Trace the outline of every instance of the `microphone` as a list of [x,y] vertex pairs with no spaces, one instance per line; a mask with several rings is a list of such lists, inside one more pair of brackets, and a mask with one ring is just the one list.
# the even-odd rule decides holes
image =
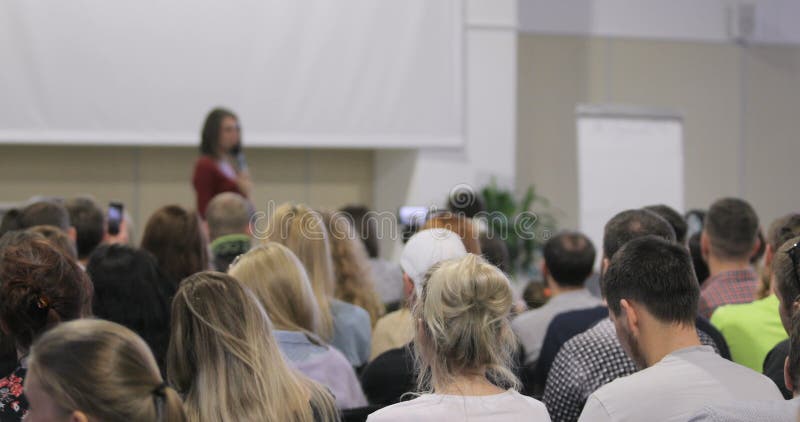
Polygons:
[[247,165],[244,154],[243,152],[239,151],[235,156],[239,169],[240,172],[244,171],[247,169]]
[[241,142],[235,145],[230,151],[230,153],[235,159],[238,167],[238,171],[241,172],[245,171],[247,169],[247,165],[244,154],[241,147]]

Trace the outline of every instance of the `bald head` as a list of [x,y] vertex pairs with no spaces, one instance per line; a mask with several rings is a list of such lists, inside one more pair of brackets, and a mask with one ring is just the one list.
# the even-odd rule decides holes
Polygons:
[[249,234],[248,229],[249,224],[253,211],[251,204],[242,196],[236,193],[230,192],[226,192],[216,195],[209,203],[206,210],[206,218],[209,230],[209,235],[211,241],[219,237],[232,234]]

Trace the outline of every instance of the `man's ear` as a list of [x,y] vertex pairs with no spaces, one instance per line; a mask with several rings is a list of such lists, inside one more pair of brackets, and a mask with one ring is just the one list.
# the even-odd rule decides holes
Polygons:
[[704,262],[708,263],[709,258],[710,254],[710,240],[705,229],[704,229],[701,234],[700,242],[701,252]]
[[70,418],[70,422],[88,422],[89,420],[87,416],[83,412],[76,410],[71,413]]
[[624,313],[625,317],[625,322],[630,333],[638,336],[639,330],[639,316],[635,307],[626,299],[621,299],[620,302],[621,313]]
[[77,232],[75,227],[71,225],[67,231],[67,236],[74,242],[78,241],[77,240]]
[[756,256],[761,246],[762,240],[761,242],[760,236],[759,238],[757,234],[754,244],[753,248],[750,255],[751,258]]
[[774,258],[774,254],[775,252],[773,249],[771,244],[767,243],[766,248],[765,246],[764,263],[764,268],[770,270],[771,272],[771,265]]
[[786,389],[793,392],[795,391],[792,374],[790,373],[789,364],[789,357],[787,356],[784,363],[784,382]]
[[600,271],[601,276],[604,275],[608,268],[610,264],[610,259],[604,256],[601,262],[601,273]]

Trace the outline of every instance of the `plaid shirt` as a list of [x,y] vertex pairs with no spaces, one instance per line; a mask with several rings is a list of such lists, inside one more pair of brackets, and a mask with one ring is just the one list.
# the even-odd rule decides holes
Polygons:
[[[602,386],[618,378],[632,374],[637,371],[636,365],[625,353],[617,338],[613,322],[608,317],[590,329],[574,337],[564,344],[555,359],[546,383],[543,400],[554,422],[568,422],[577,421],[589,396]],[[712,346],[718,354],[719,350],[711,337],[703,331],[697,330],[702,344]]]
[[728,304],[736,304],[753,302],[756,298],[756,294],[759,282],[757,273],[751,269],[738,270],[719,273],[708,278],[702,286],[699,304],[699,314],[704,317],[710,319],[715,309],[720,306]]

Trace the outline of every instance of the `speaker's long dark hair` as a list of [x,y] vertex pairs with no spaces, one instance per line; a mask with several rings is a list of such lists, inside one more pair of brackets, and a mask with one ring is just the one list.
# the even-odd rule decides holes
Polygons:
[[226,117],[232,117],[238,121],[238,117],[231,110],[219,107],[214,109],[207,115],[201,135],[201,141],[200,148],[201,154],[216,157],[222,121]]

